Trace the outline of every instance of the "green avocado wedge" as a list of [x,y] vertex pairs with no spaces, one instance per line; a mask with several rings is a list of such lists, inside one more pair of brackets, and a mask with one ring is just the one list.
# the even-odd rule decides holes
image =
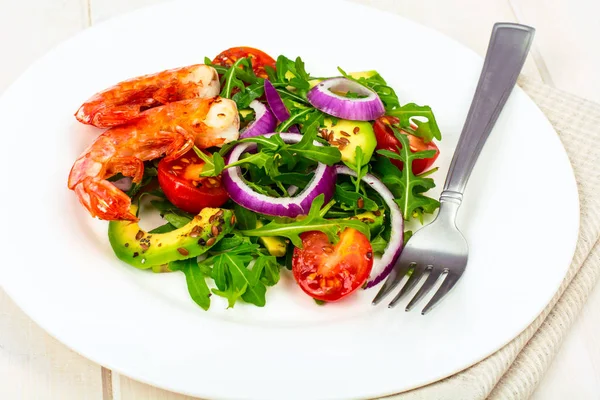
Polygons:
[[[137,222],[125,221],[110,221],[108,231],[109,241],[116,256],[121,260],[139,269],[147,269],[167,264],[172,261],[187,259],[201,255],[232,230],[233,211],[219,208],[205,208],[185,226],[167,233],[155,233],[151,234],[141,229]],[[136,216],[137,206],[131,205],[131,212]]]

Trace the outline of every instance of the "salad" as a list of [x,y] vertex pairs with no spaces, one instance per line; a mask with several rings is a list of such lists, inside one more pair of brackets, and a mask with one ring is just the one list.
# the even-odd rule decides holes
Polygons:
[[[310,75],[301,57],[272,56],[251,47],[234,47],[195,65],[126,80],[90,98],[75,114],[80,122],[106,129],[76,161],[69,177],[69,186],[92,216],[108,220],[108,235],[115,256],[136,268],[162,272],[182,271],[192,300],[207,311],[213,294],[227,299],[229,308],[241,301],[261,307],[265,305],[267,288],[277,284],[281,274],[291,273],[301,290],[320,304],[337,301],[379,284],[390,273],[411,233],[405,226],[435,212],[440,203],[426,194],[435,184],[432,178],[441,134],[431,108],[410,103],[401,104],[395,92],[377,71],[347,72],[339,67],[329,78]],[[140,203],[150,204],[165,222],[148,232],[138,226]]]

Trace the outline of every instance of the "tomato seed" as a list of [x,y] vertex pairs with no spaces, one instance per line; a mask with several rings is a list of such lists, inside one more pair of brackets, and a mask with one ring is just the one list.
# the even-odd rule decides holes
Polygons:
[[175,170],[179,170],[183,169],[183,167],[178,165],[176,165],[172,166],[172,169]]

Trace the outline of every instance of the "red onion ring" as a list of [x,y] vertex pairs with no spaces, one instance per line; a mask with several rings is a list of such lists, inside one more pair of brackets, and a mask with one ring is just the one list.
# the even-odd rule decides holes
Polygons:
[[[346,78],[340,77],[324,80],[312,88],[307,94],[307,98],[311,105],[323,112],[342,119],[367,121],[374,120],[384,115],[385,111],[384,105],[378,95],[370,89],[356,82]],[[350,91],[367,97],[361,98],[350,98],[341,96],[332,92],[332,89],[341,92],[346,92]]]
[[[328,166],[319,162],[313,177],[307,186],[297,196],[291,197],[276,198],[257,193],[247,185],[241,175],[241,167],[234,167],[226,169],[222,172],[222,182],[232,200],[241,206],[258,213],[277,216],[294,217],[307,214],[315,197],[323,193],[327,202],[332,198],[335,189],[336,169],[332,166]],[[233,148],[226,160],[227,164],[238,161],[241,155],[256,148],[256,143],[242,143]],[[278,133],[285,143],[297,143],[302,139],[302,135],[291,133]],[[272,133],[263,136],[269,137],[277,133]],[[314,145],[321,146],[316,140]]]
[[[392,227],[390,239],[381,257],[375,257],[371,274],[371,278],[367,282],[366,288],[370,288],[376,285],[386,278],[391,272],[403,249],[404,231],[404,221],[400,209],[394,200],[394,196],[385,185],[385,184],[372,174],[367,174],[361,179],[377,192],[382,198],[390,209],[390,222]],[[346,175],[357,176],[355,172],[346,166],[336,165],[336,173]]]
[[253,100],[249,105],[255,112],[255,119],[244,129],[240,135],[240,139],[262,135],[266,133],[273,132],[277,124],[277,120],[271,111],[263,104],[257,100]]
[[[264,85],[264,90],[265,96],[270,107],[278,121],[283,122],[290,118],[290,114],[279,94],[275,88],[269,80],[265,78]],[[296,125],[292,125],[289,129],[290,132],[296,133],[300,133],[300,132]]]

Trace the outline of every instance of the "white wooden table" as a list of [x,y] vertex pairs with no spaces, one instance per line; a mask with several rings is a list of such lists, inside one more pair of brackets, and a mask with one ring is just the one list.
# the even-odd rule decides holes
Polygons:
[[[600,3],[592,0],[354,0],[379,8],[395,12],[438,30],[458,40],[483,55],[486,49],[491,25],[498,21],[515,21],[535,26],[537,31],[532,55],[524,67],[524,73],[542,80],[546,83],[600,103],[600,48],[597,41],[600,37]],[[187,397],[157,389],[111,372],[73,352],[40,329],[0,290],[0,399],[100,399],[104,400],[159,399],[183,400]],[[104,19],[160,0],[0,0],[0,93],[33,61],[59,42]],[[533,396],[535,400],[600,399],[600,285],[593,293],[566,339],[550,370]],[[44,106],[36,103],[32,109]]]

